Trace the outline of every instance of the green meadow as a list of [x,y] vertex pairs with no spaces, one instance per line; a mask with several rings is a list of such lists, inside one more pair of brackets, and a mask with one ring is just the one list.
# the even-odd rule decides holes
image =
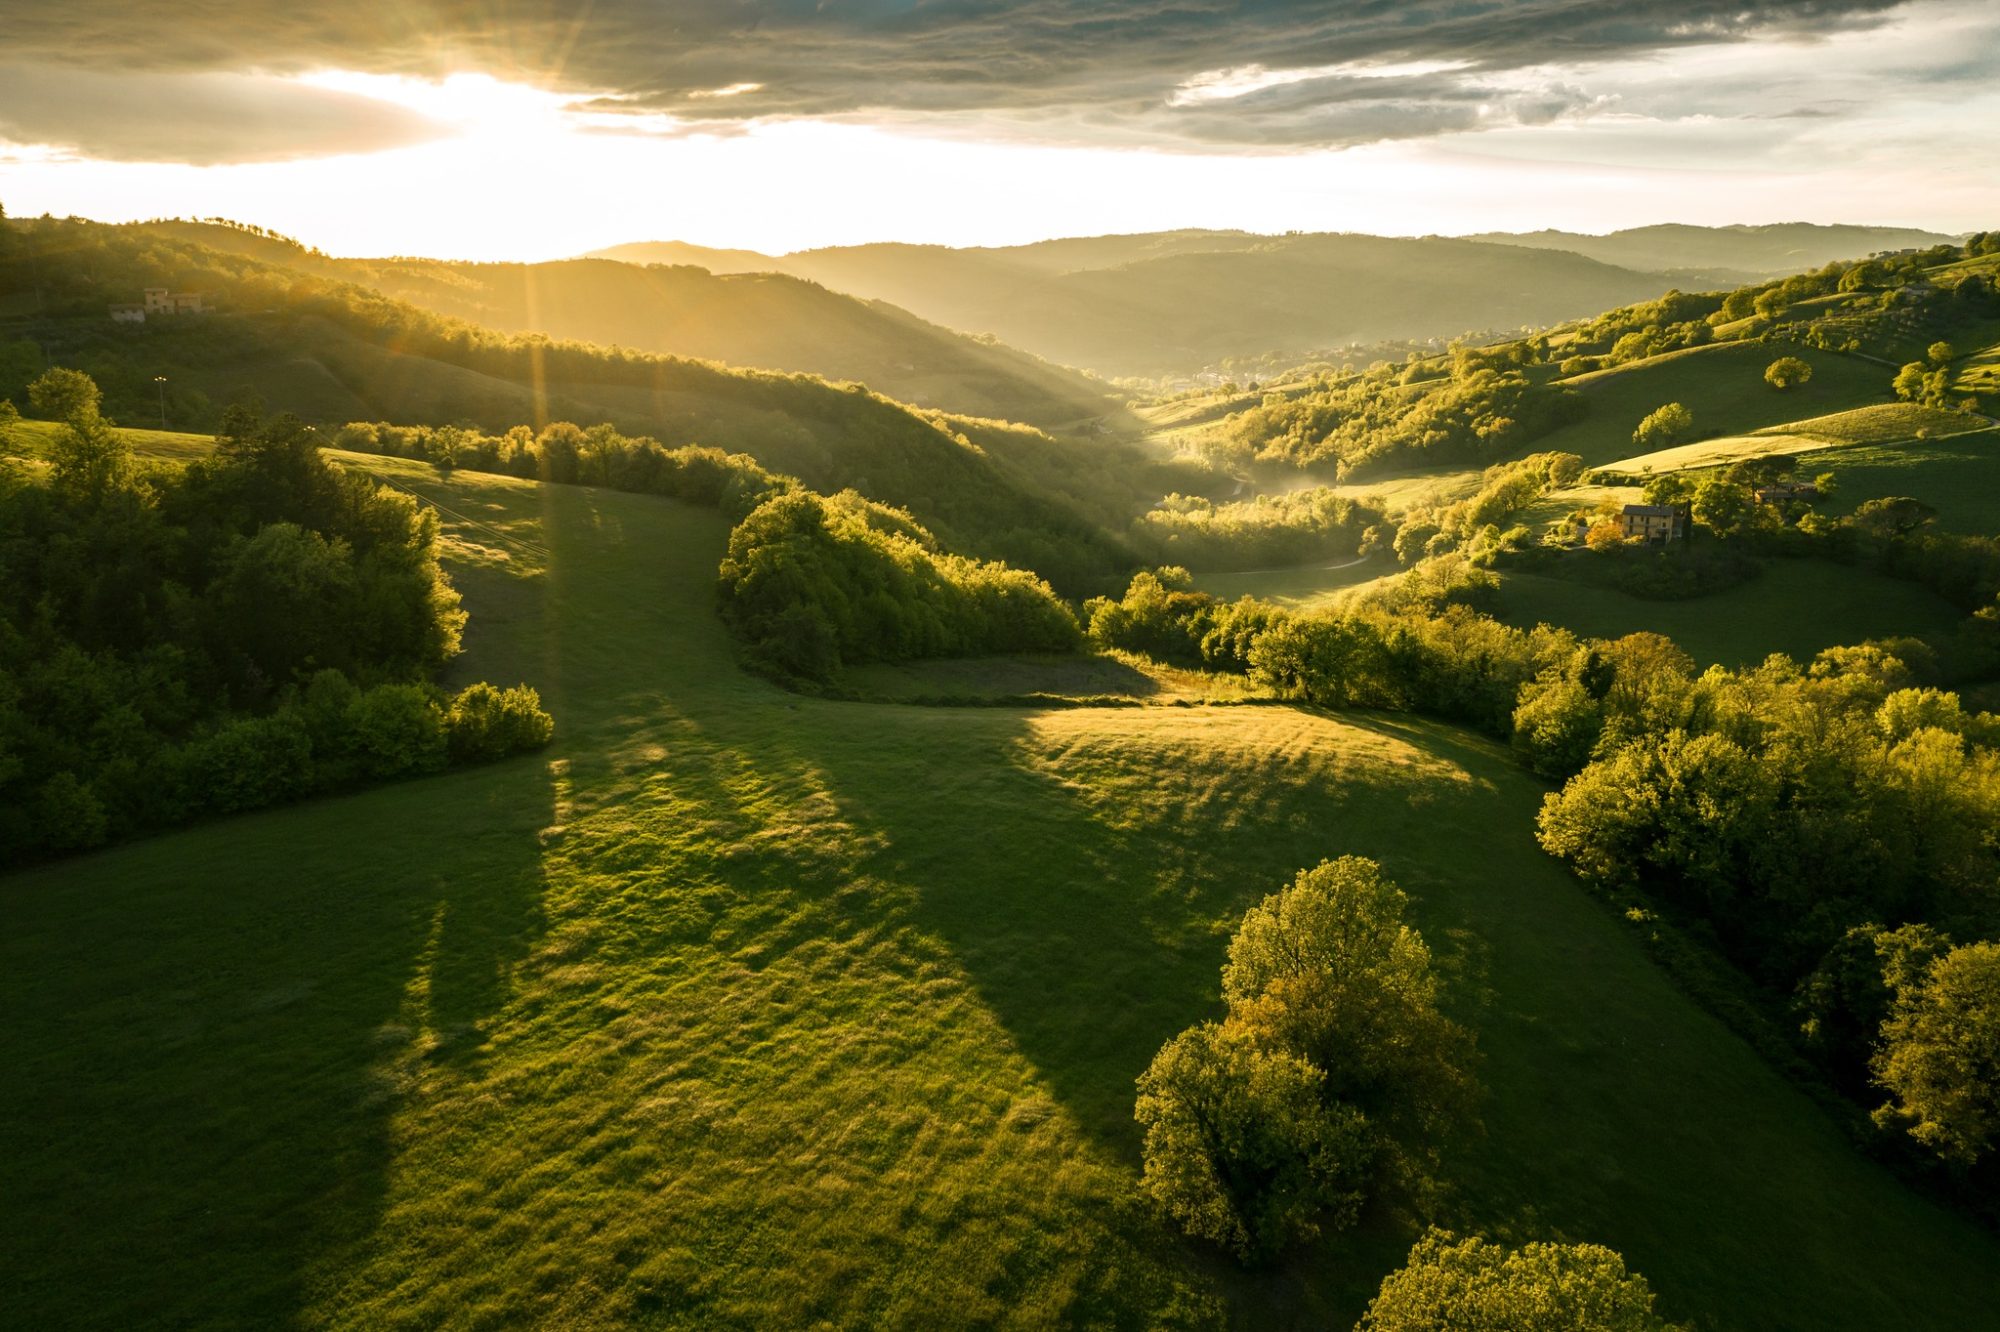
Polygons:
[[[1616,588],[1567,577],[1511,571],[1502,575],[1497,619],[1523,627],[1546,622],[1586,636],[1612,638],[1644,630],[1668,635],[1701,665],[1750,666],[1777,652],[1806,662],[1824,648],[1869,640],[1947,630],[1959,617],[1955,609],[1926,588],[1867,570],[1813,559],[1771,559],[1750,581],[1686,601],[1638,598]],[[1569,558],[1589,559],[1587,552]]]
[[[1733,436],[1889,401],[1893,368],[1844,354],[1750,342],[1725,342],[1668,353],[1564,380],[1590,403],[1585,418],[1542,437],[1534,449],[1577,453],[1590,466],[1608,466],[1632,453],[1632,432],[1645,416],[1665,403],[1680,402],[1692,411],[1697,433]],[[1780,355],[1797,355],[1813,367],[1812,379],[1782,393],[1763,381],[1766,367]]]
[[712,608],[724,520],[670,501],[348,458],[440,504],[472,622],[455,675],[536,684],[559,728],[544,754],[219,822],[0,879],[9,928],[0,937],[0,1254],[5,1323],[23,1327],[929,1326],[951,1324],[1346,1326],[1417,1229],[1398,1205],[1275,1269],[1249,1272],[1182,1240],[1140,1205],[1132,1082],[1165,1038],[1218,1010],[1218,964],[1240,912],[1302,867],[1344,852],[1375,856],[1408,891],[1484,1053],[1483,1129],[1451,1152],[1439,1219],[1503,1239],[1562,1238],[1613,1245],[1661,1291],[1664,1312],[1704,1328],[1977,1327],[2000,1299],[2000,1243],[1867,1161],[1830,1117],[1669,982],[1633,926],[1536,849],[1529,829],[1544,788],[1496,747],[1436,723],[1275,707],[941,707],[799,698],[740,672]]

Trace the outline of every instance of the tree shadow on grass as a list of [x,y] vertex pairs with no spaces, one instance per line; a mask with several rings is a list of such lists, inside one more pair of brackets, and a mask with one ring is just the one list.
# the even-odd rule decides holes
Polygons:
[[[216,824],[7,880],[0,888],[10,926],[0,950],[0,988],[8,1018],[0,1043],[10,1089],[0,1101],[0,1244],[8,1270],[5,1322],[15,1326],[280,1326],[298,1313],[314,1263],[367,1236],[378,1216],[392,1155],[388,1129],[402,1090],[394,1070],[398,1049],[419,1041],[437,1058],[476,1060],[480,1022],[504,1000],[506,970],[539,932],[542,883],[535,832],[549,817],[549,782],[542,763],[532,758]],[[454,830],[449,866],[436,855],[444,827]]]

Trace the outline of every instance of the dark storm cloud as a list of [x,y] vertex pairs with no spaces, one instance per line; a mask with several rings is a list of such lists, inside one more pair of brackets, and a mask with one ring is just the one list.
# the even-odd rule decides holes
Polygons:
[[[1341,145],[1550,118],[1592,103],[1592,95],[1556,82],[1524,81],[1517,73],[1761,35],[1806,39],[1879,19],[1897,0],[1299,0],[1234,3],[1212,0],[589,0],[466,0],[263,3],[235,0],[133,5],[129,0],[16,0],[7,7],[7,58],[26,64],[170,74],[338,68],[431,75],[467,68],[595,96],[596,109],[722,124],[772,116],[905,118],[981,114],[1052,137],[1273,146]],[[1187,81],[1208,72],[1254,68],[1320,73],[1227,99],[1176,97]],[[1458,67],[1387,78],[1357,77],[1355,65],[1433,66],[1444,61]],[[48,118],[74,114],[82,99],[47,93]],[[0,107],[20,121],[24,100],[0,87]],[[245,139],[284,135],[282,125]]]

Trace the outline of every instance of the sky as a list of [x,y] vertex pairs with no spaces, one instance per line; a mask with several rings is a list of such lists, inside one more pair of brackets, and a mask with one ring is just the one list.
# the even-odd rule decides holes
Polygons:
[[221,216],[270,227],[336,254],[541,259],[634,240],[671,239],[773,252],[884,239],[966,245],[1189,226],[1413,234],[1807,220],[1922,226],[1953,232],[2000,227],[2000,73],[2000,2],[1981,0],[1021,0],[296,0],[281,6],[237,0],[10,0],[0,63],[0,201],[11,215]]

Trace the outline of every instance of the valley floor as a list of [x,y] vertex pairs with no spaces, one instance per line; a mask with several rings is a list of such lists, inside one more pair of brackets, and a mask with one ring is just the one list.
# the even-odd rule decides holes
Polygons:
[[1164,1039],[1218,1009],[1218,965],[1239,913],[1301,867],[1344,852],[1375,856],[1409,892],[1484,1051],[1484,1134],[1457,1149],[1442,1219],[1498,1237],[1602,1241],[1651,1278],[1669,1315],[1710,1328],[1967,1328],[1988,1320],[2000,1294],[2000,1244],[1865,1160],[1817,1107],[1669,984],[1633,931],[1534,847],[1530,828],[1543,788],[1494,747],[1438,724],[1272,707],[949,708],[799,699],[738,672],[712,607],[722,519],[661,500],[368,461],[364,465],[443,502],[472,621],[460,675],[540,687],[559,728],[545,755],[214,824],[1,879],[0,1322],[23,1327],[240,1326],[1219,1324],[1346,1326],[1409,1245],[1414,1225],[1390,1210],[1277,1270],[1246,1274],[1178,1240],[1139,1205],[1132,1082]]

